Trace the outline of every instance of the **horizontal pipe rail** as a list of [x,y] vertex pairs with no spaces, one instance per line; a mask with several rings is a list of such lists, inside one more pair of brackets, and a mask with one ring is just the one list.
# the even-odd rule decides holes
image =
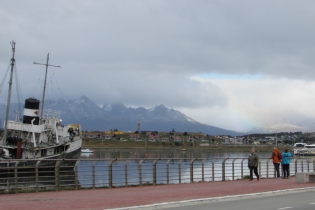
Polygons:
[[[58,191],[64,189],[73,189],[90,188],[92,189],[106,187],[110,188],[115,187],[124,187],[140,185],[177,184],[198,182],[234,180],[245,178],[249,176],[249,171],[247,168],[247,158],[131,158],[125,159],[61,159],[47,160],[39,159],[26,161],[10,159],[10,160],[0,160],[0,192],[18,193],[20,191],[27,191],[39,192],[43,190],[53,190]],[[315,159],[292,158],[290,166],[291,175],[295,175],[297,172],[310,171],[314,171],[315,167]],[[271,160],[267,158],[260,158],[258,171],[261,178],[275,178],[275,171]]]

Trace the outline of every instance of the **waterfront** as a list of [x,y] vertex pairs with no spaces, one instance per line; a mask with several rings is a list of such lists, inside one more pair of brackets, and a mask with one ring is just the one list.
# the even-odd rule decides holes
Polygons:
[[[249,153],[233,151],[227,152],[217,152],[212,150],[194,149],[182,151],[183,150],[154,150],[132,149],[119,150],[111,149],[97,149],[94,154],[82,156],[77,171],[81,188],[98,187],[102,187],[106,186],[113,187],[128,186],[148,184],[172,184],[217,181],[242,179],[249,174],[247,167],[247,158]],[[262,178],[269,178],[274,177],[274,167],[270,158],[271,152],[259,152],[260,160],[259,172]],[[313,159],[297,159],[293,157],[290,171],[293,176],[296,171],[313,170]]]
[[[247,166],[247,152],[235,151],[217,152],[213,150],[195,149],[182,151],[182,150],[164,150],[122,149],[118,150],[114,149],[96,149],[92,155],[82,155],[80,159],[66,160],[61,159],[55,160],[48,160],[52,163],[48,167],[47,160],[33,160],[37,163],[29,166],[17,165],[13,166],[9,166],[1,171],[1,184],[0,188],[7,191],[13,190],[16,192],[20,189],[35,190],[36,192],[41,189],[60,190],[58,189],[106,188],[122,187],[148,185],[171,184],[236,180],[248,177],[249,173]],[[260,159],[259,172],[261,178],[275,178],[274,167],[270,158],[271,152],[259,152]],[[291,176],[294,176],[296,172],[309,171],[314,171],[314,158],[304,158],[294,157],[291,161]]]
[[[110,159],[115,158],[204,158],[208,159],[217,158],[247,158],[250,152],[251,151],[245,152],[247,148],[237,149],[215,150],[217,149],[208,150],[210,149],[184,149],[186,150],[178,149],[112,149],[98,148],[100,149],[95,149],[94,153],[90,154],[81,154],[80,159],[93,159],[97,158],[101,159],[108,158]],[[269,152],[263,151],[265,152],[259,152],[259,149],[257,149],[257,154],[262,158],[267,158],[271,156],[272,150]]]

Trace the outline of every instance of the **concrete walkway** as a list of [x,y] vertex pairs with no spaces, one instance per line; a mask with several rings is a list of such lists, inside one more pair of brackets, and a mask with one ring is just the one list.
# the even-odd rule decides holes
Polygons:
[[44,210],[53,210],[57,209],[74,210],[95,210],[119,208],[169,202],[175,202],[195,199],[208,198],[265,192],[312,187],[315,187],[315,183],[295,184],[295,178],[287,179],[262,179],[258,181],[255,180],[251,182],[247,180],[243,180],[219,182],[195,183],[191,184],[164,185],[120,188],[87,190],[77,190],[53,192],[10,194],[0,195],[0,203],[1,209],[12,210],[18,209],[29,210],[39,209]]

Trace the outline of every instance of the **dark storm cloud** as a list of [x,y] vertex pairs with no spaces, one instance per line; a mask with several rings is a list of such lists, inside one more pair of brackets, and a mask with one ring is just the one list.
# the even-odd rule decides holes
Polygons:
[[[296,79],[312,81],[315,77],[315,63],[314,59],[315,47],[314,36],[315,2],[310,0],[298,1],[204,1],[200,0],[192,1],[181,0],[175,1],[138,1],[1,1],[0,6],[0,73],[4,72],[8,65],[11,57],[10,41],[14,39],[17,43],[16,59],[25,98],[32,95],[41,95],[36,91],[41,81],[37,80],[44,70],[39,66],[33,66],[33,62],[45,62],[47,52],[51,57],[50,64],[61,65],[62,69],[50,69],[51,74],[55,75],[58,85],[66,99],[75,99],[84,94],[99,104],[119,102],[136,106],[151,106],[161,104],[175,108],[222,107],[222,112],[232,109],[234,105],[228,90],[219,83],[192,79],[195,76],[214,73],[233,75],[259,75],[263,78],[272,78],[275,83],[278,78]],[[246,95],[246,87],[234,94]],[[259,91],[265,87],[256,86],[251,92]],[[1,93],[1,102],[6,99]]]
[[[28,49],[22,51],[25,55],[32,48],[32,55],[40,56],[39,52],[54,52],[63,63],[68,61],[90,63],[116,64],[118,69],[122,69],[121,64],[139,64],[138,69],[128,69],[134,71],[142,70],[153,71],[157,68],[161,71],[212,72],[235,74],[262,74],[286,77],[309,77],[314,75],[310,70],[314,65],[313,52],[314,54],[314,29],[312,21],[315,17],[313,1],[304,1],[298,3],[294,1],[196,1],[130,1],[126,2],[106,1],[33,1],[16,4],[5,3],[1,10],[2,30],[2,37],[10,40],[17,36],[20,45]],[[5,43],[4,38],[1,45],[2,56]]]

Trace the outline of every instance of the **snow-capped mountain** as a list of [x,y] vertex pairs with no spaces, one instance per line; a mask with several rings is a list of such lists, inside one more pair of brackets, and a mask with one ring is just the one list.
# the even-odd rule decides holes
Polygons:
[[[105,104],[102,108],[85,96],[81,96],[78,100],[71,100],[67,102],[63,100],[53,101],[45,101],[45,109],[61,110],[61,115],[64,124],[74,123],[78,123],[82,125],[83,130],[104,130],[117,129],[125,131],[136,131],[138,122],[141,124],[141,131],[164,131],[168,132],[173,129],[180,132],[201,132],[212,135],[239,135],[240,133],[200,123],[180,112],[176,110],[168,108],[161,104],[150,109],[146,109],[142,107],[134,108],[127,107],[122,104]],[[5,105],[0,103],[0,115],[1,119],[4,119]],[[13,110],[17,108],[17,104],[12,104],[10,119],[14,119],[15,116]]]
[[178,111],[173,109],[169,109],[163,105],[162,104],[158,106],[154,107],[150,109],[146,109],[142,107],[138,108],[128,108],[126,107],[122,104],[114,104],[112,105],[104,105],[102,109],[106,112],[106,113],[111,114],[117,117],[119,116],[125,119],[129,120],[133,122],[139,122],[143,123],[154,122],[163,122],[184,121],[188,121],[196,123],[199,123],[188,117],[182,113]]

